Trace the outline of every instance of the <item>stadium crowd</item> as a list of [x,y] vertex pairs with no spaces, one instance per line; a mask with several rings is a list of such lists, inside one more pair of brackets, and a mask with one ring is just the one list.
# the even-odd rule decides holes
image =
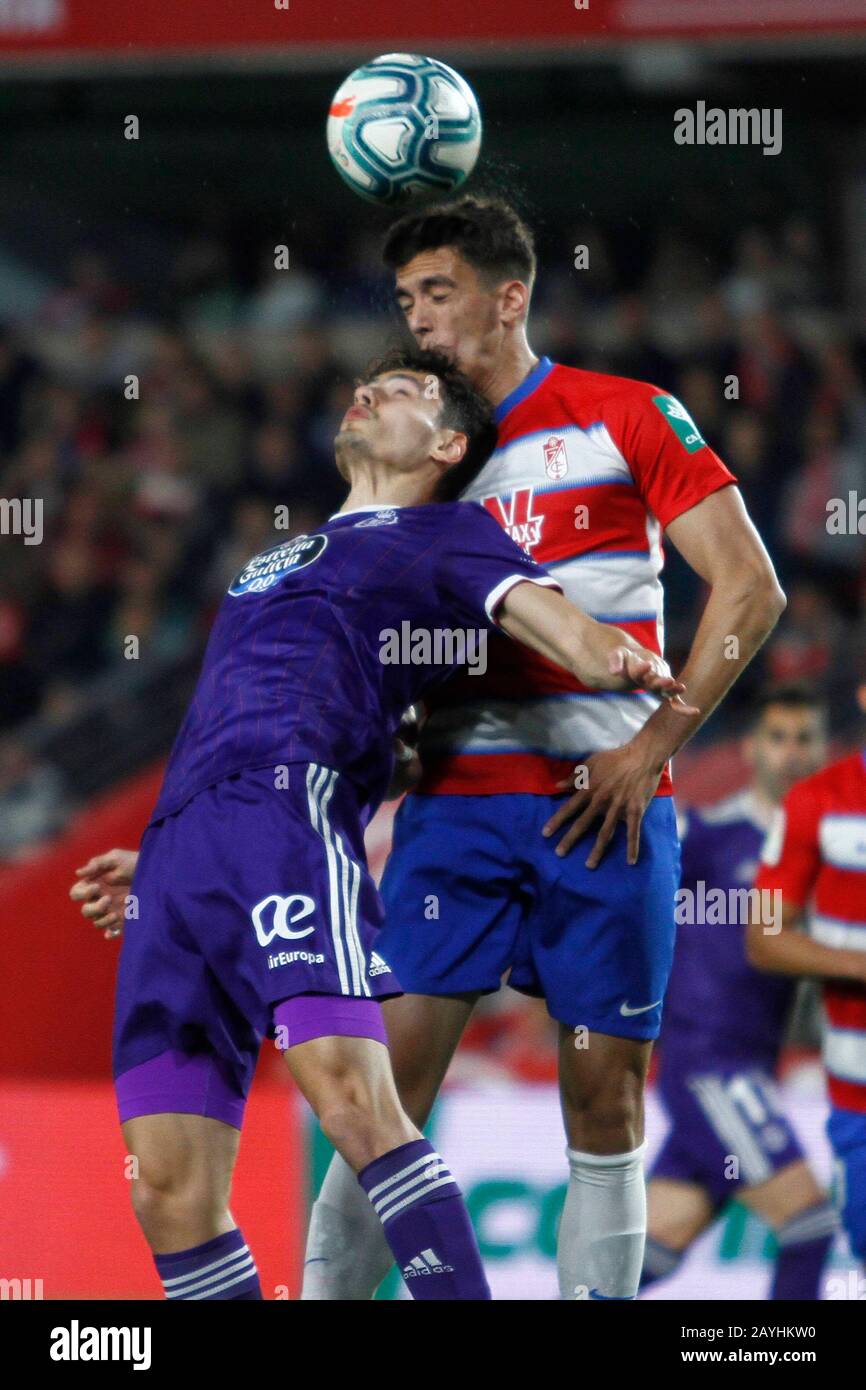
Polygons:
[[[203,232],[178,245],[162,308],[149,311],[147,293],[102,250],[76,250],[62,279],[25,319],[0,303],[0,499],[42,499],[42,544],[5,534],[0,549],[0,859],[17,858],[62,823],[72,792],[34,748],[33,729],[61,726],[85,706],[94,680],[128,668],[130,634],[138,637],[140,658],[169,660],[202,643],[219,596],[246,558],[287,533],[274,533],[275,506],[289,507],[289,535],[312,529],[340,504],[341,490],[331,444],[363,360],[400,332],[373,236],[363,234],[340,262],[354,272],[328,275],[312,255],[276,271],[271,249],[258,252],[259,272],[242,282],[220,238]],[[790,602],[778,630],[711,728],[731,727],[758,682],[805,676],[844,709],[846,652],[866,639],[866,546],[855,524],[840,532],[827,525],[830,499],[866,498],[866,392],[862,352],[828,282],[828,254],[813,224],[794,217],[778,226],[745,229],[723,263],[715,264],[685,236],[665,230],[639,279],[623,274],[613,243],[596,229],[576,228],[571,239],[590,248],[587,269],[543,251],[530,340],[535,349],[569,365],[650,380],[679,396],[706,437],[737,475],[748,505],[777,563]],[[674,667],[687,648],[701,601],[699,584],[670,554],[667,581],[667,651]]]

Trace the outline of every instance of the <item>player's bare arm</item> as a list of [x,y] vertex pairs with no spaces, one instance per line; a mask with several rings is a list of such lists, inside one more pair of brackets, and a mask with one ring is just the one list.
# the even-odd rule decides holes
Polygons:
[[684,745],[709,716],[772,631],[786,604],[768,553],[750,519],[738,489],[730,485],[710,495],[670,523],[666,533],[688,564],[707,583],[710,592],[681,677],[696,708],[687,719],[665,702],[650,717],[636,736],[620,748],[599,752],[587,759],[588,786],[572,795],[546,825],[545,834],[552,835],[568,821],[572,822],[556,849],[559,854],[566,853],[599,817],[602,825],[586,865],[597,867],[620,821],[628,826],[628,863],[636,863],[639,850],[641,821],[668,759]]
[[76,880],[70,889],[70,899],[81,903],[81,914],[102,932],[106,939],[113,939],[121,933],[124,919],[124,906],[128,888],[131,884],[138,858],[138,851],[124,849],[114,849],[92,857],[85,865],[76,869]]
[[584,684],[596,689],[626,690],[640,686],[669,699],[680,717],[697,715],[698,711],[681,700],[686,685],[673,677],[666,662],[657,654],[642,646],[620,628],[595,621],[554,589],[523,581],[505,595],[497,614],[497,620],[506,633],[571,672]]
[[770,924],[761,910],[760,902],[753,900],[746,942],[748,959],[753,966],[764,971],[809,978],[846,980],[862,983],[866,982],[866,955],[863,951],[827,946],[813,939],[801,929],[804,923],[803,908],[797,904],[783,902],[781,914]]

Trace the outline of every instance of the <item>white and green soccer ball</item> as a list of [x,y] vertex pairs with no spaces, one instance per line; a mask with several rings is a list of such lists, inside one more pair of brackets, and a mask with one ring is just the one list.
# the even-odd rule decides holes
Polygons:
[[391,204],[402,203],[418,196],[446,195],[456,189],[472,171],[480,150],[482,124],[477,100],[471,87],[456,71],[440,61],[424,56],[398,53],[379,56],[350,73],[334,95],[327,120],[327,146],[338,172],[349,186],[367,200]]

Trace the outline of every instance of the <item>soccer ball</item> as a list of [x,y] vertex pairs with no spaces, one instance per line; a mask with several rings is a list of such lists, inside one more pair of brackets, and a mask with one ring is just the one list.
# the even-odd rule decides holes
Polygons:
[[456,71],[436,59],[410,54],[387,54],[376,58],[351,73],[334,95],[327,122],[327,146],[338,172],[354,191],[372,202],[400,203],[423,194],[447,194],[460,185],[474,168],[481,142],[481,118],[473,90]]

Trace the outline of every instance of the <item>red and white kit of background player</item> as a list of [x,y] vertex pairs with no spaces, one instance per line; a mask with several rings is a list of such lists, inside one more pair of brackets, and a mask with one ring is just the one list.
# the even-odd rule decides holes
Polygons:
[[[824,1020],[823,1050],[831,1109],[827,1130],[837,1161],[837,1200],[852,1251],[866,1266],[866,743],[858,751],[796,784],[789,792],[764,847],[755,887],[779,891],[782,904],[781,928],[752,921],[749,933],[749,959],[760,968],[780,973],[823,978]],[[864,673],[856,695],[861,710],[866,715],[866,663],[860,657]],[[798,930],[811,907],[808,933]]]
[[[563,1297],[634,1298],[638,1287],[647,1222],[642,1164],[644,1084],[672,955],[679,862],[667,761],[709,715],[770,632],[785,604],[768,556],[750,521],[732,475],[703,441],[680,403],[654,386],[539,361],[527,343],[526,324],[536,265],[531,235],[511,208],[498,200],[465,199],[404,218],[389,234],[385,257],[395,274],[397,298],[417,344],[449,353],[497,409],[499,446],[471,493],[595,616],[608,616],[656,651],[662,645],[661,530],[707,585],[707,602],[682,676],[695,717],[672,714],[647,695],[597,700],[535,659],[504,665],[490,643],[488,675],[455,679],[428,720],[419,745],[425,780],[401,805],[383,888],[386,912],[381,948],[407,993],[384,1006],[395,1076],[406,1111],[423,1127],[475,1003],[511,969],[511,983],[543,996],[560,1027],[560,1080],[570,1176],[556,1254]],[[369,1299],[392,1260],[350,1169],[335,1157],[313,1207],[303,1298]],[[112,930],[111,884],[102,859],[81,874],[90,917]],[[588,769],[588,785],[563,798],[577,762]],[[440,903],[438,920],[426,919],[422,904],[432,892]],[[587,1047],[575,1048],[574,1027],[588,1028]],[[559,844],[545,838],[568,825]]]

